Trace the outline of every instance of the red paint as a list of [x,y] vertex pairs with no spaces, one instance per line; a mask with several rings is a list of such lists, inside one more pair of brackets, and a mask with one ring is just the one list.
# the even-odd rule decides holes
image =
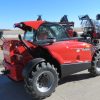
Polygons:
[[70,37],[73,37],[73,32],[75,32],[71,29],[69,30],[67,31],[69,32],[67,32]]
[[[43,48],[48,50],[50,55],[52,55],[52,57],[56,59],[60,64],[70,63],[89,62],[92,60],[92,55],[91,50],[92,46],[89,44],[82,42],[80,42],[76,40],[69,40],[65,41],[61,41],[53,43],[52,45],[42,46]],[[9,70],[10,70],[10,74],[8,76],[12,79],[18,81],[23,80],[22,73],[22,71],[25,66],[30,60],[34,59],[27,51],[23,45],[19,40],[5,40],[4,45],[3,43],[4,60],[4,67]],[[37,30],[41,24],[42,25],[45,22],[43,21],[30,21],[28,22],[24,22],[24,24],[33,28]],[[37,47],[38,46],[33,45],[33,43],[26,41],[28,46],[34,51]]]
[[[52,56],[58,60],[60,64],[69,63],[75,63],[82,62],[91,61],[92,60],[91,49],[92,48],[90,44],[85,43],[76,41],[77,40],[68,40],[70,41],[66,41],[56,42],[53,44],[46,47],[44,48],[47,48]],[[86,48],[88,48],[90,50],[84,51],[84,47],[85,48],[87,47],[86,46],[90,46]],[[76,59],[79,58],[80,57],[80,59]]]
[[[90,61],[92,60],[91,49],[92,48],[90,44],[84,43],[83,42],[79,42],[76,40],[71,40],[67,41],[64,41],[56,42],[51,45],[45,46],[42,47],[46,49],[47,49],[52,56],[53,57],[61,64],[70,63],[76,63]],[[8,56],[6,51],[6,55],[4,52],[4,62],[5,60],[4,66],[5,68],[10,70],[11,72],[8,76],[14,80],[19,81],[19,80],[23,80],[22,75],[22,71],[25,65],[32,59],[33,59],[27,51],[18,40],[12,40],[8,42],[6,46],[6,44],[4,44],[4,48],[7,48],[5,49],[9,52]],[[30,47],[35,50],[36,46],[35,46],[29,42],[27,42]],[[88,48],[90,50],[85,51],[84,52],[84,48]],[[16,43],[18,43],[18,46],[15,48]],[[12,45],[11,47],[8,45],[11,45],[10,43],[12,43]]]
[[28,21],[26,22],[22,22],[27,26],[29,26],[36,30],[41,26],[39,25],[41,25],[46,21]]
[[[22,45],[22,43],[20,41],[16,40],[9,40],[5,42],[4,42],[3,46],[4,58],[4,65],[5,69],[6,69],[10,70],[10,74],[8,76],[12,79],[16,81],[18,81],[23,80],[22,75],[22,71],[24,67],[27,63],[28,62],[32,59],[32,57]],[[34,46],[30,43],[28,43],[30,47],[34,48],[33,49],[36,47]]]

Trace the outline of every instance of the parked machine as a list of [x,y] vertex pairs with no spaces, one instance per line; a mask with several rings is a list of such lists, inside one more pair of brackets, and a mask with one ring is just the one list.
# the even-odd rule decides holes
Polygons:
[[15,27],[19,28],[23,30],[24,30],[24,35],[23,39],[20,34],[19,36],[19,40],[14,40],[10,39],[8,40],[4,39],[3,48],[4,57],[3,64],[5,68],[5,71],[3,71],[9,78],[15,81],[25,80],[24,81],[26,90],[35,98],[43,99],[51,95],[55,90],[58,84],[58,81],[62,78],[74,73],[88,69],[91,74],[95,76],[100,74],[100,49],[98,48],[93,44],[92,43],[82,42],[81,39],[72,37],[73,38],[69,38],[68,35],[62,25],[61,25],[57,23],[49,22],[41,20],[37,20],[39,21],[30,21],[22,22],[15,24]]
[[[81,24],[83,29],[83,33],[82,36],[85,37],[90,37],[91,39],[91,43],[96,45],[99,44],[100,36],[100,24],[97,20],[93,20],[87,15],[85,15],[78,18],[81,20]],[[98,14],[96,19],[98,19],[99,21],[100,18]]]
[[59,23],[61,25],[64,27],[70,38],[71,37],[77,37],[77,32],[76,32],[73,30],[74,24],[73,20],[72,22],[69,22],[68,17],[67,19],[67,15],[64,15],[61,19]]

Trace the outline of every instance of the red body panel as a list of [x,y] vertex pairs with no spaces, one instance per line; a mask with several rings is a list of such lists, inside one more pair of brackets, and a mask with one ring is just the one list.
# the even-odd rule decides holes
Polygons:
[[[52,56],[53,57],[61,64],[67,64],[80,63],[91,62],[92,58],[91,51],[92,46],[89,44],[83,42],[79,42],[76,40],[69,40],[65,41],[62,41],[56,42],[51,45],[43,46],[43,48],[47,49]],[[4,67],[9,70],[10,70],[10,74],[8,76],[14,80],[18,81],[23,79],[22,76],[22,71],[26,64],[32,59],[33,59],[30,54],[29,55],[27,51],[18,40],[12,40],[7,42],[6,43],[8,44],[4,44]],[[29,46],[33,49],[34,49],[37,47],[32,44],[27,42]],[[17,45],[16,48],[15,49],[15,44],[16,46],[18,43],[18,47]]]
[[84,62],[82,63],[87,62],[91,62],[92,58],[91,49],[92,48],[90,44],[85,43],[76,41],[77,40],[70,40],[68,41],[56,42],[53,44],[45,47],[49,50],[49,51],[52,56],[58,60],[60,64],[71,63],[75,63]]
[[14,80],[17,81],[23,80],[22,74],[23,66],[22,64],[15,65],[8,63],[4,61],[3,63],[6,70],[10,70],[10,74],[8,74],[8,78],[9,77]]
[[18,23],[15,24],[15,27],[17,27],[21,28],[20,25],[22,23],[26,26],[28,26],[36,30],[44,23],[46,22],[41,20],[39,21],[29,21]]
[[29,26],[36,30],[38,29],[40,25],[44,23],[46,21],[28,21],[26,22],[22,22],[27,26]]
[[[9,77],[14,80],[19,81],[23,79],[22,76],[22,71],[25,66],[27,63],[28,62],[32,59],[32,57],[23,46],[20,42],[21,41],[15,40],[9,40],[5,42],[4,42],[3,46],[4,50],[3,48],[4,56],[4,65],[5,69],[10,70],[10,74],[8,74]],[[34,49],[36,47],[30,43],[28,43],[30,46],[31,47]]]

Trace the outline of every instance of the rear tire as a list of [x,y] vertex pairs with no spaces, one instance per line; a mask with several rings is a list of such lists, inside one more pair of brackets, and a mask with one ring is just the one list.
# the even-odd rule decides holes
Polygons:
[[97,76],[100,75],[100,51],[97,51],[94,56],[93,59],[92,63],[92,67],[88,70],[93,76]]
[[27,79],[25,79],[25,84],[27,85],[25,85],[28,92],[35,98],[41,99],[45,98],[49,96],[54,92],[56,87],[57,87],[58,83],[58,76],[57,72],[53,66],[49,63],[43,62],[40,63],[39,62],[31,72]]

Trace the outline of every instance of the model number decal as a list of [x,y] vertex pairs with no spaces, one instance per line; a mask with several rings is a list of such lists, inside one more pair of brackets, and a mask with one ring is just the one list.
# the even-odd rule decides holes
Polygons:
[[85,51],[89,51],[91,49],[89,48],[84,48],[81,50]]
[[92,49],[88,48],[72,48],[76,50],[76,52],[80,52],[81,50],[84,51],[90,51]]

